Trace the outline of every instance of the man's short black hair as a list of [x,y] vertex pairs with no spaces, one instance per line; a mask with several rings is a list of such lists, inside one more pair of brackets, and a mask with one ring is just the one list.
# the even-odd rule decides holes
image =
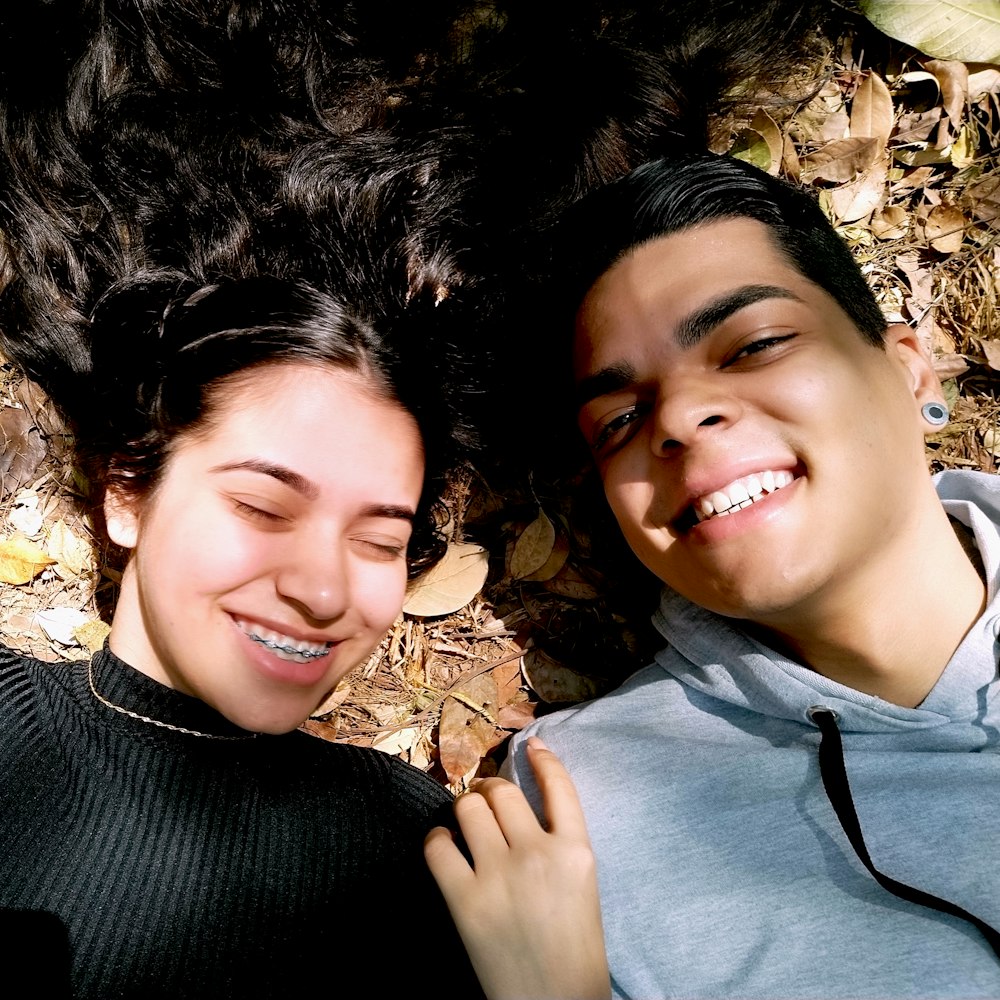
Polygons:
[[799,273],[832,296],[853,322],[864,339],[881,347],[887,325],[870,288],[850,252],[810,194],[742,161],[708,153],[682,153],[644,164],[622,178],[579,202],[567,215],[560,236],[558,254],[566,260],[553,262],[568,269],[571,300],[577,307],[595,281],[627,253],[647,242],[711,221],[744,218],[757,220],[768,227],[777,248]]

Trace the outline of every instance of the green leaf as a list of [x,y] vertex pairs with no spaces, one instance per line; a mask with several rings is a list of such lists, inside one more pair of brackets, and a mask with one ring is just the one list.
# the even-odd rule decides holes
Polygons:
[[936,58],[966,62],[1000,63],[1000,0],[864,0],[860,0],[860,5],[867,18],[882,32]]

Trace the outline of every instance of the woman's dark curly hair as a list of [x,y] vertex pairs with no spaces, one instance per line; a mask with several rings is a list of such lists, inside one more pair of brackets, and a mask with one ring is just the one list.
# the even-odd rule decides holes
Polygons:
[[443,549],[437,507],[446,474],[455,463],[454,428],[442,396],[434,387],[441,379],[436,354],[426,337],[389,339],[336,298],[301,281],[262,277],[235,279],[202,286],[174,272],[145,273],[118,283],[100,301],[91,320],[92,366],[89,380],[91,403],[75,414],[79,461],[87,479],[89,497],[97,520],[108,489],[139,503],[155,491],[176,439],[207,424],[235,378],[262,366],[297,363],[328,366],[360,375],[380,398],[400,403],[416,420],[425,448],[426,475],[407,558],[412,575],[434,562]]

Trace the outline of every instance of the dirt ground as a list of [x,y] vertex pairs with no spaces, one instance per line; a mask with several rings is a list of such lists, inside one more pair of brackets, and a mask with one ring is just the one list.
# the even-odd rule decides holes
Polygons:
[[[822,203],[855,253],[891,320],[912,322],[933,355],[953,412],[950,424],[927,444],[930,467],[995,471],[1000,453],[1000,174],[997,136],[1000,129],[1000,70],[929,59],[901,45],[864,46],[850,39],[833,47],[823,65],[797,68],[792,91],[815,93],[807,102],[780,107],[769,101],[752,119],[732,122],[720,148],[819,189]],[[574,481],[540,499],[529,490],[490,484],[470,473],[451,492],[453,550],[436,576],[411,595],[405,613],[370,660],[340,686],[307,727],[319,737],[377,747],[434,773],[456,790],[492,767],[497,749],[510,733],[550,706],[583,700],[613,685],[640,662],[650,641],[641,622],[630,621],[607,596],[617,583],[594,564],[591,543],[573,519]],[[117,576],[93,545],[88,523],[79,513],[67,439],[42,394],[8,365],[0,366],[0,579],[0,641],[48,660],[80,658],[103,641]]]

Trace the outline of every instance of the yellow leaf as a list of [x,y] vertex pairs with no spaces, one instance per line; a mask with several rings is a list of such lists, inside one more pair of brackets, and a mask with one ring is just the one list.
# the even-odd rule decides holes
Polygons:
[[101,649],[110,631],[110,627],[104,622],[99,620],[90,620],[83,625],[73,629],[73,635],[78,643],[89,650],[92,654]]
[[91,568],[92,560],[90,547],[86,542],[73,533],[63,520],[59,519],[50,531],[47,546],[48,552],[66,573],[61,575],[76,576]]
[[766,172],[772,172],[772,167],[775,163],[771,149],[765,137],[758,131],[751,128],[739,130],[729,151],[732,157],[749,163]]
[[0,582],[18,585],[28,583],[46,566],[51,564],[55,561],[40,548],[21,534],[16,534],[0,542]]
[[411,583],[403,608],[407,614],[422,616],[439,616],[452,613],[471,601],[481,590],[485,582],[488,570],[488,553],[481,547],[472,543],[450,544],[444,556],[435,566]]
[[518,539],[511,556],[510,569],[511,576],[515,579],[522,579],[540,569],[550,557],[555,541],[556,534],[554,525],[544,512],[540,511],[535,520],[525,528]]

